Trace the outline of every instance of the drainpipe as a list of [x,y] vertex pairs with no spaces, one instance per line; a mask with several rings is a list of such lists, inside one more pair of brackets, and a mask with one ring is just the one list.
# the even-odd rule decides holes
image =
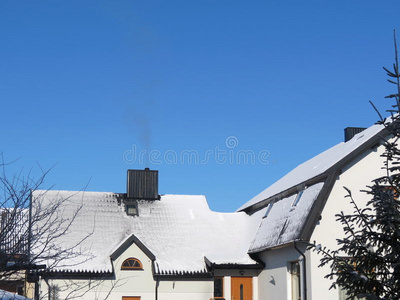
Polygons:
[[158,300],[158,293],[159,281],[159,277],[157,276],[155,276],[156,281],[155,290],[155,300]]
[[31,252],[32,234],[32,200],[33,196],[32,195],[32,191],[30,191],[29,202],[29,210],[28,229],[28,244],[27,255],[28,263],[31,264]]
[[35,285],[34,290],[35,290],[34,293],[34,298],[35,300],[39,300],[40,299],[39,286],[39,278],[36,278],[34,285]]
[[304,277],[303,282],[303,288],[304,300],[307,300],[307,291],[306,270],[306,256],[301,252],[297,246],[296,242],[294,242],[294,247],[297,251],[303,258],[303,273]]

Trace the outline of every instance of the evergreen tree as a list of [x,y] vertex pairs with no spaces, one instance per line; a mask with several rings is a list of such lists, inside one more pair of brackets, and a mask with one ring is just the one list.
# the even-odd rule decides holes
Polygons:
[[322,254],[320,266],[329,265],[332,271],[324,277],[334,279],[332,288],[338,285],[346,291],[347,299],[364,298],[370,300],[396,300],[400,299],[400,173],[400,152],[399,148],[400,130],[400,79],[397,50],[396,38],[394,38],[395,46],[395,62],[393,66],[393,71],[383,68],[389,77],[388,81],[396,86],[396,92],[385,98],[396,101],[389,111],[392,117],[385,119],[379,113],[380,119],[379,124],[384,125],[390,135],[387,139],[383,139],[382,143],[385,148],[383,155],[385,175],[374,180],[371,186],[367,186],[365,191],[371,198],[364,208],[360,208],[354,200],[351,191],[346,188],[350,200],[354,210],[352,214],[339,213],[336,218],[343,226],[345,237],[337,240],[339,248],[333,251],[319,246],[312,245],[313,249]]

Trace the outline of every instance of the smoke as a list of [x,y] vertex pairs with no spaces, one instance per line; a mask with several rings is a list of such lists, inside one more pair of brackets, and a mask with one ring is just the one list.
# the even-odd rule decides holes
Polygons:
[[[125,119],[128,125],[128,130],[132,131],[135,137],[136,137],[134,143],[135,145],[137,140],[147,154],[150,152],[152,143],[152,135],[151,124],[149,115],[150,115],[148,110],[144,105],[139,107],[130,106],[127,110]],[[145,155],[145,163],[146,167],[149,167],[148,155]]]

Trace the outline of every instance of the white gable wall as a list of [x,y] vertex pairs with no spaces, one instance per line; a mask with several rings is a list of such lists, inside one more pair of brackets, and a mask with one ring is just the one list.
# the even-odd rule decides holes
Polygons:
[[[370,150],[347,166],[338,177],[331,192],[321,216],[322,217],[315,229],[310,240],[322,245],[330,249],[337,249],[337,244],[336,239],[344,236],[343,226],[336,219],[335,215],[343,211],[346,213],[352,213],[354,209],[351,204],[349,198],[344,198],[347,194],[343,186],[349,188],[352,192],[353,197],[356,203],[362,208],[371,197],[365,193],[359,191],[365,190],[367,185],[371,185],[372,180],[384,174],[384,170],[381,169],[383,160],[380,156],[384,149],[381,145],[378,149]],[[323,277],[330,272],[328,267],[318,268],[321,256],[315,252],[311,252],[309,265],[312,271],[311,276],[311,299],[338,300],[338,290],[333,289],[329,290],[332,281]]]
[[[113,297],[120,300],[124,296],[140,296],[142,300],[150,300],[154,299],[155,283],[152,272],[152,260],[135,244],[133,244],[125,250],[113,263],[115,270],[116,278],[115,282],[116,286],[113,290]],[[131,257],[139,259],[143,265],[143,270],[121,270],[121,265],[126,259]],[[109,287],[106,287],[105,293]]]

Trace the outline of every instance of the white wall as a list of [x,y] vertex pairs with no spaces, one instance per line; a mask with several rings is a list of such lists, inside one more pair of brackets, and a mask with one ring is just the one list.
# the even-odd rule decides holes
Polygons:
[[[293,245],[260,253],[260,259],[266,264],[265,268],[258,277],[258,299],[267,300],[273,300],[277,299],[282,300],[290,300],[291,292],[290,276],[288,266],[291,261],[300,261],[300,266],[302,270],[302,255],[294,249]],[[298,246],[303,253],[305,246]]]
[[190,299],[197,300],[207,300],[213,297],[213,280],[211,279],[197,280],[194,279],[190,281],[186,280],[160,281],[159,292],[158,300],[185,300]]
[[[343,211],[346,213],[352,213],[353,209],[348,198],[344,197],[348,194],[343,187],[344,185],[351,190],[354,199],[359,206],[363,207],[370,198],[366,193],[360,192],[360,190],[366,189],[366,186],[371,184],[371,180],[383,175],[382,165],[382,158],[379,157],[383,150],[382,146],[377,149],[371,150],[367,153],[353,162],[344,169],[336,181],[332,191],[321,216],[322,218],[314,231],[310,240],[327,247],[330,249],[337,249],[337,244],[336,239],[344,236],[343,226],[337,221],[335,215]],[[332,281],[323,277],[330,272],[328,266],[322,268],[318,268],[321,256],[314,252],[310,252],[310,265],[312,272],[311,284],[312,290],[311,299],[316,300],[322,299],[327,300],[338,300],[338,291],[334,289],[329,290]]]

